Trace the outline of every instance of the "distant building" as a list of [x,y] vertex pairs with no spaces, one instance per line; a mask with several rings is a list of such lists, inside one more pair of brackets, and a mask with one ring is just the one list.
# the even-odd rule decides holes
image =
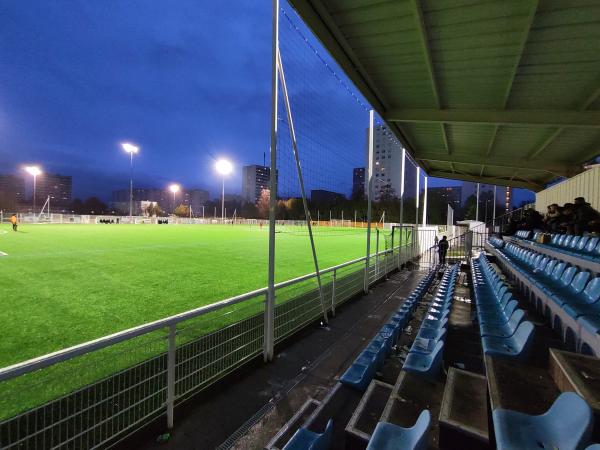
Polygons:
[[311,190],[311,202],[318,204],[327,204],[336,203],[337,201],[341,201],[345,200],[345,196],[343,194],[335,192],[324,190]]
[[[374,128],[374,143],[373,178],[372,182],[373,190],[373,200],[378,201],[384,198],[396,197],[400,197],[402,190],[402,161],[403,147],[392,131],[384,125],[379,125]],[[416,169],[414,165],[410,163],[407,156],[405,167],[404,182],[405,189],[404,190],[406,196],[413,197],[416,185]],[[368,128],[367,130],[367,144],[365,154],[366,167],[368,164]],[[364,185],[365,197],[369,182],[365,180]]]
[[364,167],[360,168],[353,168],[353,183],[352,194],[354,198],[360,195],[364,195],[365,191],[365,168]]
[[242,167],[242,198],[248,202],[256,203],[260,197],[262,190],[269,189],[270,177],[270,168],[265,166],[257,165],[250,165]]
[[442,203],[451,206],[456,212],[461,208],[462,186],[454,186],[452,187],[436,187],[428,188],[428,198],[432,200],[437,199]]
[[49,196],[52,210],[56,207],[65,206],[70,206],[72,199],[72,177],[55,174],[47,174],[45,173],[37,177],[36,192],[36,204],[41,207]]
[[[157,204],[163,211],[170,212],[174,210],[177,206],[183,204],[191,207],[194,214],[198,213],[209,200],[209,191],[198,189],[184,189],[177,193],[174,202],[172,193],[168,189],[148,188],[133,188],[133,214],[139,214],[143,212],[140,202],[149,202],[153,204]],[[114,210],[124,213],[129,213],[130,189],[122,189],[113,191],[111,205]]]
[[184,199],[183,203],[188,206],[190,206],[194,214],[199,214],[203,206],[207,204],[209,200],[209,192],[205,190],[196,189],[183,190]]
[[11,212],[16,212],[19,205],[25,200],[25,182],[24,178],[15,175],[5,174],[0,174],[0,210],[3,210]]

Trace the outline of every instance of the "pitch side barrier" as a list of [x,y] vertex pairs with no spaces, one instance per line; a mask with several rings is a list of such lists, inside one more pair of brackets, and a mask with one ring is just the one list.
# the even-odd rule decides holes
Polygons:
[[[46,214],[16,213],[20,223],[29,224],[105,224],[109,225],[128,224],[162,224],[169,225],[178,224],[201,225],[243,225],[268,227],[269,219],[231,218],[211,217],[184,217],[168,216],[160,217],[105,215],[86,215],[55,213]],[[367,222],[361,221],[331,219],[333,220],[316,220],[312,222],[313,227],[334,228],[367,228]],[[277,220],[277,226],[284,227],[290,227],[307,228],[305,220]],[[8,223],[12,212],[0,211],[0,223]],[[372,228],[390,228],[381,223],[372,223]]]
[[[26,448],[104,448],[117,442],[143,425],[162,416],[166,416],[168,429],[173,427],[175,406],[263,353],[265,340],[265,301],[267,289],[263,288],[218,302],[0,369],[0,448],[7,450]],[[320,272],[328,313],[333,317],[338,306],[363,292],[366,278],[368,287],[416,257],[413,243],[406,241],[394,248],[370,255],[365,265],[366,256],[325,269]],[[322,312],[315,272],[276,285],[277,303],[274,312],[273,342],[278,343],[322,317]]]

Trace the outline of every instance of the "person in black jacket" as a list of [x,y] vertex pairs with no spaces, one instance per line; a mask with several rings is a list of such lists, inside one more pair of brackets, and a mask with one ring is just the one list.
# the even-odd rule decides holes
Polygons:
[[439,241],[438,246],[439,260],[440,264],[445,265],[446,263],[446,255],[449,247],[449,243],[447,239],[447,236],[443,236],[441,240]]
[[586,202],[584,197],[576,197],[573,212],[573,228],[572,232],[577,235],[581,235],[585,232],[590,230],[594,223],[600,220],[600,214],[590,204]]

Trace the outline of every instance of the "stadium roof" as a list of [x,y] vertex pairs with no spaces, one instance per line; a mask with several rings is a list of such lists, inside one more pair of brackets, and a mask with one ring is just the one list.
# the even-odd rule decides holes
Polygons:
[[582,165],[600,153],[600,3],[596,0],[509,0],[497,1],[466,0],[289,0],[293,6],[373,106],[393,129],[411,154],[431,176],[459,179],[540,190],[548,182],[560,176],[572,176],[582,170]]

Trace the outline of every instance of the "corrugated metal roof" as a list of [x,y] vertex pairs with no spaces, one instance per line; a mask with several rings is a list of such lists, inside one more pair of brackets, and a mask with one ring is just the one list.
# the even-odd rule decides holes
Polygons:
[[559,176],[570,176],[581,171],[581,164],[600,153],[600,2],[579,0],[392,0],[289,0],[365,96],[392,127],[412,155],[430,175],[540,189],[547,182]]

